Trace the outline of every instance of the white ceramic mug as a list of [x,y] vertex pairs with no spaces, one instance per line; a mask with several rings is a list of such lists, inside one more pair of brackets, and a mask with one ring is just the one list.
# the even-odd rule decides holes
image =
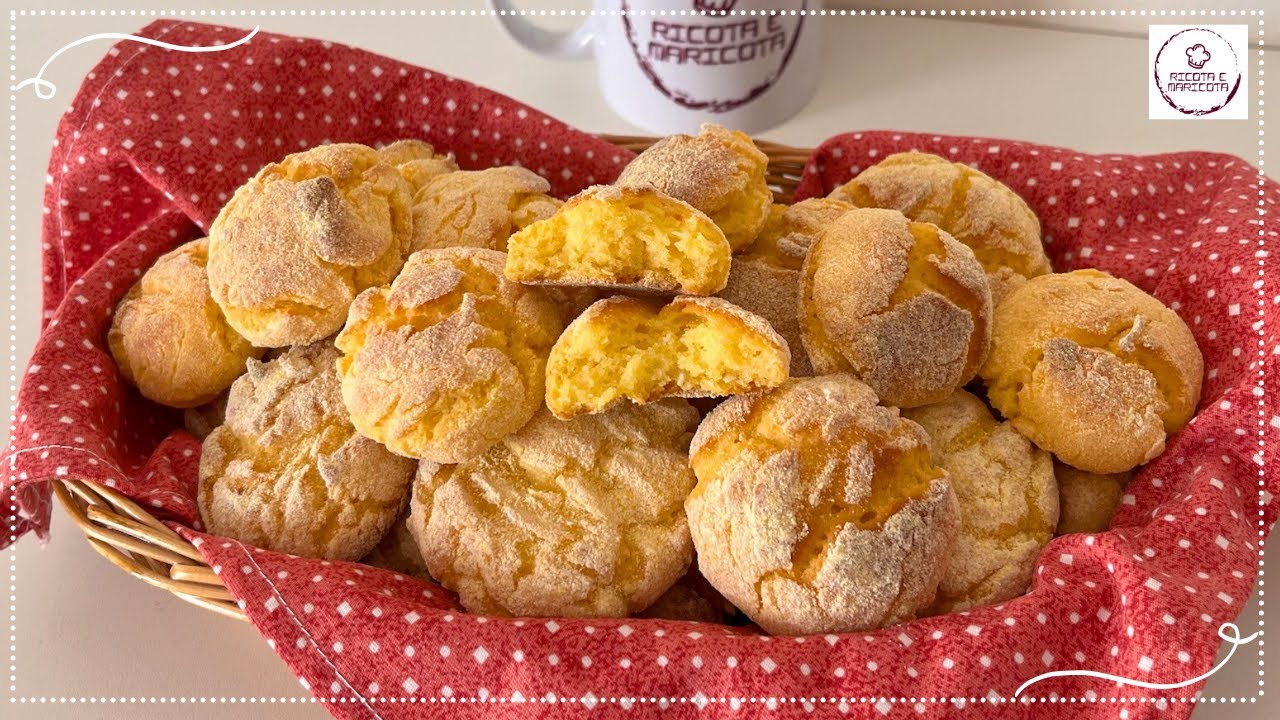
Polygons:
[[625,119],[653,133],[694,132],[702,122],[715,122],[749,133],[771,128],[795,114],[813,97],[819,78],[820,29],[818,11],[822,0],[595,0],[592,14],[576,29],[565,31],[546,30],[519,13],[510,0],[488,0],[499,21],[515,40],[533,52],[563,60],[595,59],[600,87],[608,104]]

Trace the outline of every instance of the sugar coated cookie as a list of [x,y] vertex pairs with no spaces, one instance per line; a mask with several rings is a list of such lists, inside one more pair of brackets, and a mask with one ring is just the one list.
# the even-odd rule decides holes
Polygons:
[[696,136],[677,134],[661,139],[630,162],[619,177],[617,184],[627,186],[650,185],[693,206],[707,215],[720,227],[734,250],[740,250],[752,242],[765,222],[773,197],[766,180],[768,157],[757,148],[748,135],[706,122]]
[[849,202],[857,206],[894,209],[917,221],[932,223],[972,249],[990,278],[993,297],[996,303],[1028,278],[1052,272],[1041,242],[1039,219],[1023,199],[1009,187],[974,168],[934,155],[917,152],[892,154],[832,192],[829,197]]
[[213,401],[245,370],[245,359],[260,357],[262,352],[230,327],[221,310],[211,297],[206,272],[208,240],[200,239],[185,244],[159,258],[130,289],[117,306],[108,335],[108,346],[122,374],[146,398],[171,407],[190,408]]
[[1009,295],[996,311],[992,333],[992,354],[980,372],[987,384],[989,400],[1019,431],[1069,465],[1095,473],[1123,473],[1163,452],[1166,438],[1190,421],[1199,398],[1204,360],[1189,329],[1177,314],[1132,284],[1094,269],[1035,277]]
[[475,171],[461,171],[437,175],[416,192],[413,199],[413,235],[412,250],[451,247],[478,247],[506,252],[508,240],[513,233],[528,225],[551,216],[562,203],[549,195],[550,185],[546,180],[530,170],[521,167],[507,166]]
[[398,454],[441,462],[458,462],[478,455],[502,437],[519,429],[542,404],[546,356],[563,326],[558,309],[541,289],[508,282],[502,275],[503,253],[470,247],[414,252],[400,275],[387,287],[372,288],[359,295],[335,344],[343,355],[338,365],[344,400],[356,429]]
[[764,318],[787,342],[791,352],[791,376],[796,377],[813,375],[813,369],[802,343],[799,316],[799,282],[801,265],[816,234],[836,217],[853,208],[850,204],[825,198],[813,198],[791,205],[775,205],[762,231],[744,253],[733,258],[729,278],[725,287],[718,296]]
[[653,292],[710,295],[724,288],[730,268],[730,247],[722,232],[708,217],[691,206],[650,187],[628,188],[593,186],[568,201],[549,219],[534,223],[513,235],[508,244],[507,278],[526,284],[578,285]]
[[988,279],[971,251],[932,224],[911,221],[895,210],[863,209],[844,213],[819,232],[802,266],[800,295],[802,337],[816,373],[852,372],[873,388],[887,405],[913,407],[941,401],[973,378],[989,352],[992,303]]
[[456,466],[421,462],[413,493],[410,525],[432,577],[457,593],[463,606],[473,613],[527,616],[623,617],[647,608],[685,573],[693,553],[682,503],[695,482],[685,452],[698,415],[685,401],[672,399],[644,406],[624,405],[604,413],[561,422],[543,409],[521,431],[502,440],[485,454]]
[[685,504],[701,572],[726,598],[771,634],[848,633],[912,619],[932,603],[939,581],[945,575],[960,522],[958,505],[945,471],[932,464],[927,436],[921,427],[900,417],[897,410],[878,405],[874,391],[849,374],[793,380],[773,391],[729,398],[702,422],[691,445],[691,464],[699,482]]
[[665,397],[701,397],[722,396],[774,387],[786,380],[790,360],[786,342],[761,319],[719,298],[679,297],[664,306],[655,301],[621,296],[597,302],[571,324],[553,346],[547,365],[546,404],[560,418],[601,411],[627,400],[642,403]]
[[409,184],[395,168],[385,162],[379,151],[359,144],[332,144],[290,155],[277,163],[271,163],[237,190],[210,227],[208,274],[211,293],[232,327],[257,347],[279,347],[307,343],[327,337],[341,328],[352,300],[361,290],[389,282],[400,269],[409,249],[412,230]]
[[225,421],[205,439],[199,467],[199,506],[206,529],[262,548],[311,557],[353,561],[365,555],[378,543],[406,503],[415,463],[391,454],[382,446],[356,433],[343,406],[335,365],[338,352],[324,342],[294,348],[268,363],[248,360],[248,371],[231,386]]
[[904,411],[903,416],[921,425],[929,435],[933,462],[948,473],[960,505],[961,526],[952,561],[940,584],[931,612],[941,614],[999,602],[1023,594],[1029,587],[1038,553],[1050,539],[1058,520],[1058,497],[1051,456],[1033,445],[1007,422],[997,422],[983,401],[964,390],[959,390],[941,403]]

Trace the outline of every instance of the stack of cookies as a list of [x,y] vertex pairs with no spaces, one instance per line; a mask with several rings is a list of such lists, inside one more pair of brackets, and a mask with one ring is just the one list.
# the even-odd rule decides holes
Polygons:
[[1105,530],[1128,476],[1191,419],[1199,397],[1203,361],[1190,332],[1174,312],[1126,281],[1090,269],[1053,275],[1034,214],[1014,191],[974,169],[918,152],[890,156],[826,197],[776,205],[766,179],[768,160],[746,135],[707,124],[698,135],[667,137],[636,158],[613,185],[592,187],[562,204],[538,175],[514,166],[467,172],[423,142],[402,141],[380,149],[345,143],[319,147],[270,164],[236,192],[203,238],[162,256],[118,304],[108,341],[123,375],[152,401],[187,410],[187,429],[203,439],[198,500],[207,530],[270,549],[325,559],[354,560],[435,579],[472,612],[514,616],[649,617],[728,623],[743,616],[772,634],[845,633],[1007,600],[1028,590],[1038,552],[1055,533]]

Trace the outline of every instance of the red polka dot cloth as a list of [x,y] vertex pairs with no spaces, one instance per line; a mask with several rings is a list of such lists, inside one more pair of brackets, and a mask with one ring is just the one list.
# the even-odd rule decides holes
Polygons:
[[[1203,152],[1149,156],[1091,156],[1018,142],[883,132],[841,135],[820,145],[806,169],[799,195],[818,196],[889,153],[916,148],[975,165],[1012,186],[1039,212],[1050,257],[1058,269],[1095,266],[1130,279],[1177,310],[1191,326],[1205,355],[1206,378],[1199,416],[1130,485],[1108,533],[1059,537],[1043,551],[1030,592],[1004,604],[860,634],[770,638],[751,628],[646,620],[523,619],[474,616],[457,609],[452,594],[430,583],[359,565],[300,559],[200,533],[194,499],[199,443],[179,429],[176,415],[139,399],[114,368],[104,338],[113,307],[140,273],[162,253],[201,234],[238,184],[281,155],[331,140],[381,144],[403,137],[424,138],[472,168],[518,162],[549,178],[560,196],[612,178],[632,155],[485,89],[376,55],[326,42],[259,33],[248,45],[215,54],[181,54],[127,42],[115,47],[88,77],[62,122],[50,165],[44,232],[45,327],[23,381],[3,489],[6,518],[19,535],[49,527],[48,480],[75,477],[118,488],[192,539],[267,640],[311,693],[341,718],[639,716],[663,710],[678,717],[843,714],[867,718],[1001,713],[1001,717],[1124,718],[1188,716],[1198,685],[1158,691],[1081,677],[1045,679],[1027,692],[1033,703],[1009,699],[1022,682],[1045,672],[1083,668],[1153,683],[1175,683],[1201,675],[1214,665],[1220,624],[1236,619],[1256,579],[1260,539],[1275,518],[1276,475],[1262,472],[1280,422],[1264,381],[1276,375],[1276,333],[1263,316],[1277,301],[1261,270],[1277,232],[1264,222],[1280,198],[1275,185],[1239,158]],[[143,35],[182,45],[220,45],[244,36],[242,30],[165,19],[145,27]]]

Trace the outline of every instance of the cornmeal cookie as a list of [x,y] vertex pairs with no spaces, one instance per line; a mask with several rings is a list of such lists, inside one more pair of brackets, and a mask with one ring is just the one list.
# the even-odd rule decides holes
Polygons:
[[413,250],[452,247],[477,247],[506,252],[509,237],[516,231],[534,222],[550,217],[562,203],[546,194],[551,190],[548,181],[531,171],[521,167],[507,166],[475,171],[460,171],[437,175],[416,192],[413,199]]
[[421,462],[413,492],[410,526],[432,577],[457,593],[464,608],[475,613],[526,616],[624,617],[648,607],[685,573],[693,553],[682,503],[695,482],[686,455],[690,434],[699,416],[684,400],[668,400],[644,406],[625,405],[601,414],[560,421],[543,409],[525,427],[476,458],[454,466]]
[[205,439],[200,460],[199,506],[204,524],[210,533],[231,537],[257,547],[309,557],[352,561],[367,554],[379,541],[405,505],[415,463],[391,454],[382,446],[356,433],[343,406],[335,365],[338,354],[327,342],[294,348],[270,362],[248,361],[248,370],[231,388],[224,422]]
[[887,405],[913,407],[941,401],[973,378],[988,355],[992,304],[988,279],[969,249],[932,224],[911,221],[895,210],[863,209],[845,212],[820,230],[802,266],[800,292],[802,337],[815,373],[851,372],[870,385]]
[[361,290],[389,282],[401,268],[412,236],[409,182],[373,148],[355,144],[332,144],[297,153],[268,165],[236,192],[211,225],[208,266],[209,289],[232,327],[257,347],[278,347],[306,343],[330,336],[342,327],[350,303]]
[[336,346],[344,354],[338,364],[344,402],[358,431],[400,455],[446,463],[459,462],[478,455],[502,437],[519,429],[541,407],[547,354],[563,326],[558,309],[540,289],[510,283],[502,276],[503,253],[471,247],[414,252],[390,286],[366,290],[353,303],[347,325],[337,337]]
[[640,613],[640,617],[660,619],[724,624],[737,614],[737,610],[699,573],[695,563],[686,575],[679,580],[650,606]]
[[696,136],[677,134],[661,139],[630,162],[619,177],[617,183],[623,186],[652,186],[693,206],[711,218],[722,231],[735,251],[744,248],[754,240],[768,216],[773,197],[766,180],[768,157],[757,148],[748,135],[706,122]]
[[552,348],[546,370],[546,406],[560,419],[582,414],[600,412],[627,399],[641,404],[665,397],[700,397],[723,396],[775,387],[787,379],[790,360],[787,344],[765,321],[719,298],[678,297],[665,306],[655,301],[621,296],[597,302],[570,324]]
[[874,391],[850,375],[840,374],[791,381],[773,391],[729,398],[703,421],[691,445],[691,464],[699,482],[685,504],[702,574],[731,602],[771,634],[841,633],[879,627],[910,619],[928,607],[947,568],[960,523],[958,505],[945,471],[931,463],[928,438],[921,427],[900,417],[896,409],[879,406]]
[[921,425],[929,435],[933,462],[948,473],[960,505],[961,527],[952,559],[930,612],[940,614],[1000,602],[1024,593],[1030,584],[1039,550],[1051,539],[1058,520],[1058,495],[1051,456],[1033,445],[1007,422],[997,422],[983,401],[964,390],[959,390],[941,403],[905,411],[902,416]]
[[222,312],[210,295],[206,271],[208,240],[202,239],[184,244],[159,258],[128,291],[116,308],[108,336],[108,346],[123,376],[146,398],[171,407],[190,408],[213,401],[245,370],[245,359],[260,357],[262,352],[230,327]]
[[525,284],[589,286],[642,291],[710,295],[724,288],[730,269],[730,247],[722,232],[704,213],[651,187],[625,188],[595,185],[571,199],[547,220],[536,222],[513,235],[508,243],[507,278]]
[[1200,393],[1204,362],[1190,330],[1177,314],[1132,284],[1094,269],[1035,277],[1009,295],[994,314],[991,356],[981,371],[991,403],[1026,436],[1065,463],[1096,474],[1127,471],[1164,451],[1166,436],[1179,430],[1192,418]]
[[853,207],[849,204],[825,198],[813,198],[791,205],[774,205],[768,220],[760,234],[744,253],[733,258],[728,282],[718,296],[764,318],[788,343],[791,353],[791,376],[796,377],[813,375],[813,369],[803,345],[800,331],[798,290],[801,265],[815,236],[825,225]]
[[401,514],[372,551],[360,561],[364,564],[402,574],[424,578],[428,577],[427,568],[407,523],[409,515],[407,506],[406,511]]
[[412,193],[415,193],[437,176],[459,170],[458,166],[451,156],[437,154],[431,144],[418,140],[406,139],[394,142],[379,149],[379,153],[384,162],[395,167],[408,182]]
[[1021,197],[1007,186],[976,169],[935,155],[917,152],[892,154],[833,191],[829,196],[859,206],[898,210],[913,220],[934,224],[971,249],[990,278],[993,299],[997,304],[1013,289],[1029,278],[1053,272],[1043,249],[1038,218]]
[[1061,535],[1072,533],[1096,533],[1108,530],[1115,510],[1133,473],[1127,472],[1108,474],[1096,474],[1077,469],[1061,463],[1055,463],[1055,469],[1059,493],[1060,513],[1056,534]]

